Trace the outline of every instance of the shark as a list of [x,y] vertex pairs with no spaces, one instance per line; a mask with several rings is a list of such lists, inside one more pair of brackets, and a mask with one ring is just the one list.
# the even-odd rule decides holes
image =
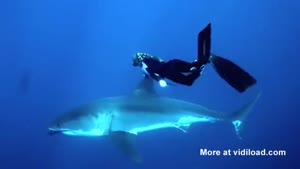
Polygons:
[[211,123],[219,121],[228,121],[232,124],[237,134],[238,138],[242,138],[240,133],[245,119],[254,106],[261,94],[260,93],[251,101],[233,113],[225,113],[204,107],[204,106],[186,101],[167,97],[163,97],[158,94],[155,89],[151,78],[143,78],[139,83],[132,93],[124,96],[119,96],[103,98],[86,104],[81,105],[55,118],[48,127],[48,131],[49,135],[60,134],[71,136],[94,137],[109,137],[121,152],[132,161],[139,163],[143,161],[135,146],[135,140],[136,136],[142,133],[160,129],[171,128],[179,129],[181,131],[186,132],[191,125],[195,123]]

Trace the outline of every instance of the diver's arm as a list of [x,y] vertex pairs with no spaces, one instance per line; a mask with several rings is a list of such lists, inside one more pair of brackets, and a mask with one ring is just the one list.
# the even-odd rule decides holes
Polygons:
[[151,77],[152,78],[157,81],[161,80],[162,79],[163,79],[159,74],[155,73],[152,71],[151,70],[147,65],[146,63],[142,62],[142,69],[144,73],[144,76],[147,78],[149,78],[150,75]]
[[159,74],[151,72],[151,70],[150,72],[148,68],[146,69],[149,74],[149,76],[151,76],[155,81],[159,81],[163,79]]

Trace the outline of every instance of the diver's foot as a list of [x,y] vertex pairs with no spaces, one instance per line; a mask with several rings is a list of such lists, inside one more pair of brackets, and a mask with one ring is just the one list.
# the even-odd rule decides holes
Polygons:
[[198,63],[198,60],[194,60],[191,64],[192,64],[192,67],[197,67]]
[[192,67],[191,69],[190,67],[190,72],[193,72],[197,70],[197,68],[196,67]]
[[190,70],[191,73],[195,73],[200,72],[198,73],[202,74],[205,68],[205,65],[202,65],[200,68],[194,67],[193,66]]
[[190,68],[190,72],[194,72],[200,70],[200,72],[204,71],[205,67],[205,65],[203,65],[199,68],[196,66],[192,66],[194,67]]

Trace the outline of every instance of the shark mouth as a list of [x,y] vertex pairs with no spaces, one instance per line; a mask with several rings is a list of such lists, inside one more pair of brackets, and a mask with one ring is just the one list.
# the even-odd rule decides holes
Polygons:
[[61,134],[66,131],[70,131],[67,129],[57,130],[50,128],[49,127],[48,135],[52,135]]

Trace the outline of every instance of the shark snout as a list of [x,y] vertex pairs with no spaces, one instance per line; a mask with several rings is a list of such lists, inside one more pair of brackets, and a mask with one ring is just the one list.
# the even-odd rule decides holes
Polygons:
[[48,127],[48,135],[61,134],[64,132],[69,131],[69,129],[65,129],[58,127],[60,126],[55,125],[54,126]]
[[62,131],[58,131],[49,129],[48,131],[48,135],[51,135],[58,134],[62,133]]

